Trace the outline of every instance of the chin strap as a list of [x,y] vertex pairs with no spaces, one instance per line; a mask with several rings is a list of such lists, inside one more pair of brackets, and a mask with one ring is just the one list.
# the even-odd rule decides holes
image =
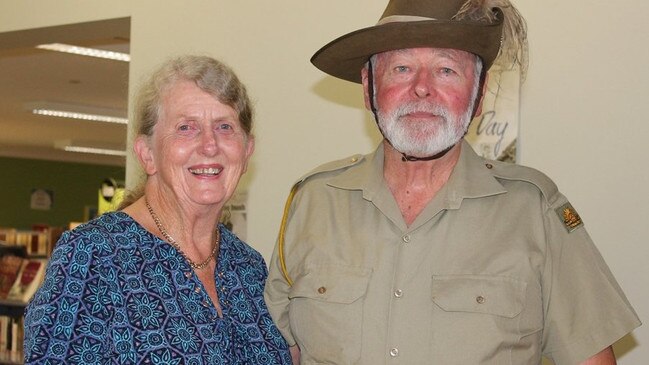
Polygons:
[[401,158],[403,162],[426,161],[434,160],[438,159],[442,157],[452,149],[455,145],[455,144],[438,153],[431,156],[423,157],[416,157],[408,155],[402,152],[401,151],[402,157],[403,158]]

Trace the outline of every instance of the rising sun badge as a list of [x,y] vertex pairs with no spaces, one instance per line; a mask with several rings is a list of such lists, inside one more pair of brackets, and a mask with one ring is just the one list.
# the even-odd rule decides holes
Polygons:
[[571,232],[582,226],[583,222],[579,215],[569,202],[556,209],[556,212],[568,231]]

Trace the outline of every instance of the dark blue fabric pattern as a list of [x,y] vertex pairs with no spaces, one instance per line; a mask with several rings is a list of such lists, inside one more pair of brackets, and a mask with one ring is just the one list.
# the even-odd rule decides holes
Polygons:
[[178,251],[146,230],[125,213],[113,211],[62,235],[51,257],[44,282],[26,309],[24,350],[26,364],[291,364],[286,343],[272,321],[264,303],[263,292],[267,271],[264,261],[259,253],[240,240],[223,225],[219,226],[221,237],[215,281],[224,318],[219,318],[215,308],[193,271]]

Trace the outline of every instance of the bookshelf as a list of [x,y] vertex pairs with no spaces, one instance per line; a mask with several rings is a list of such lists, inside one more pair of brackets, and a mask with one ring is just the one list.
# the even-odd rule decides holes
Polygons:
[[7,235],[5,229],[1,238],[9,237],[13,241],[7,242],[0,239],[0,365],[23,364],[23,354],[22,349],[24,334],[24,311],[30,298],[42,281],[47,262],[46,258],[49,250],[49,235],[43,252],[42,247],[42,234],[34,232],[31,240],[25,244],[19,244],[11,234]]

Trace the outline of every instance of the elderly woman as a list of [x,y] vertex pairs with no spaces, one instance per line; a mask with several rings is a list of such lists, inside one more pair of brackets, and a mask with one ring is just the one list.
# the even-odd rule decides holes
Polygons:
[[229,68],[212,58],[189,56],[171,60],[162,66],[140,90],[134,121],[140,124],[133,148],[147,176],[143,185],[123,210],[106,214],[65,234],[58,243],[51,258],[44,283],[27,308],[25,320],[25,363],[206,364],[291,364],[287,346],[268,314],[262,294],[267,271],[261,255],[243,242],[219,222],[223,206],[232,195],[254,149],[254,140],[251,134],[252,110],[245,88]]

